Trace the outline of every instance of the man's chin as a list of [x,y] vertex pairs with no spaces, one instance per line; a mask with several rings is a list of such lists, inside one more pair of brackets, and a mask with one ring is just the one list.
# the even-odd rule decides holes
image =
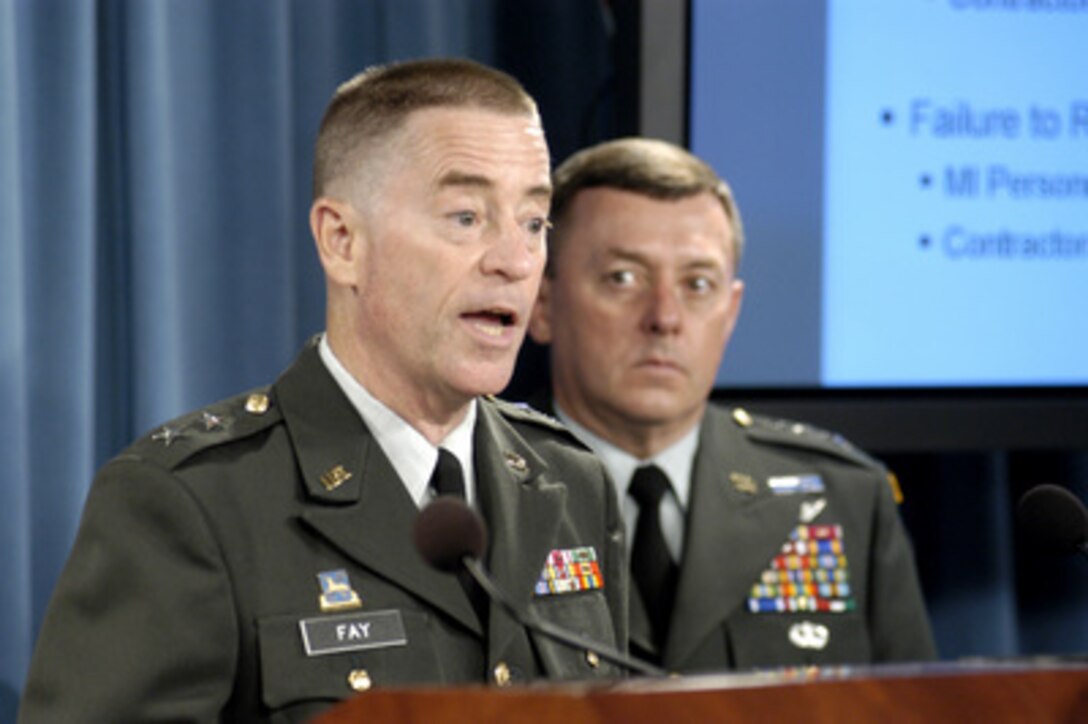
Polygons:
[[691,415],[694,406],[686,400],[668,396],[655,395],[650,397],[640,398],[627,398],[619,408],[620,412],[629,419],[642,425],[651,426],[673,423],[679,419]]
[[460,374],[454,382],[453,386],[468,398],[489,395],[498,395],[506,388],[512,378],[514,366],[512,361],[507,364],[481,364]]

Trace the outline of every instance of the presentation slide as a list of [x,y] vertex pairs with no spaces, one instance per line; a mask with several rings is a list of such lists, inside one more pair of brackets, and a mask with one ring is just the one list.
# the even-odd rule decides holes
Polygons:
[[740,324],[718,377],[723,387],[870,388],[1088,386],[1088,0],[730,0],[692,0],[689,145],[732,183],[743,213],[748,244],[740,270],[748,288]]

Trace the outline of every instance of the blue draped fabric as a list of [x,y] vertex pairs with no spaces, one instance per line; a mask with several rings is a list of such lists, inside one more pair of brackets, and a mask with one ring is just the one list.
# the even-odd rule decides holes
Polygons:
[[[495,64],[519,75],[539,101],[556,159],[613,131],[607,28],[599,2],[575,0],[0,0],[0,405],[0,584],[0,722],[12,718],[44,607],[74,537],[86,492],[96,468],[142,432],[187,410],[273,380],[309,336],[323,328],[324,289],[307,223],[311,147],[324,106],[337,84],[369,64],[416,56],[459,55]],[[908,495],[903,514],[911,528],[943,657],[1088,651],[1088,564],[1080,559],[1029,560],[1016,551],[1011,508],[1027,481],[1067,483],[1088,494],[1088,463],[1080,457],[995,453],[907,456],[893,461]]]
[[372,63],[423,55],[459,55],[488,61],[491,55],[491,3],[474,0],[307,0],[161,0],[129,1],[0,0],[0,385],[0,455],[6,472],[0,503],[0,721],[11,719],[44,608],[74,537],[86,491],[97,467],[148,428],[187,410],[274,379],[309,336],[323,328],[324,286],[308,232],[311,146],[325,104],[338,83]]

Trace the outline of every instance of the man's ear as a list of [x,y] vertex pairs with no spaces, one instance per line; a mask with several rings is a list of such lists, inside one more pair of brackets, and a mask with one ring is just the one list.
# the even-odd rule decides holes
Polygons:
[[320,261],[329,280],[342,286],[352,286],[355,282],[357,256],[362,252],[360,219],[352,207],[348,204],[329,197],[320,197],[313,202],[310,212],[310,225]]
[[546,272],[542,279],[537,297],[532,310],[528,330],[531,337],[536,343],[544,345],[549,344],[552,340],[552,319],[550,279]]

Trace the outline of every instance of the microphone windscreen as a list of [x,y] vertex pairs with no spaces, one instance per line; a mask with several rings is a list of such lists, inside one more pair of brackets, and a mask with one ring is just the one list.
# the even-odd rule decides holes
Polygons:
[[1017,520],[1019,528],[1036,547],[1047,551],[1065,553],[1073,552],[1088,539],[1088,511],[1077,496],[1057,485],[1045,484],[1032,488],[1022,496],[1017,509]]
[[487,530],[483,519],[463,501],[453,496],[439,496],[423,509],[416,518],[413,530],[413,537],[416,548],[430,565],[442,571],[453,572],[460,570],[465,554],[478,559],[483,558],[487,545]]

